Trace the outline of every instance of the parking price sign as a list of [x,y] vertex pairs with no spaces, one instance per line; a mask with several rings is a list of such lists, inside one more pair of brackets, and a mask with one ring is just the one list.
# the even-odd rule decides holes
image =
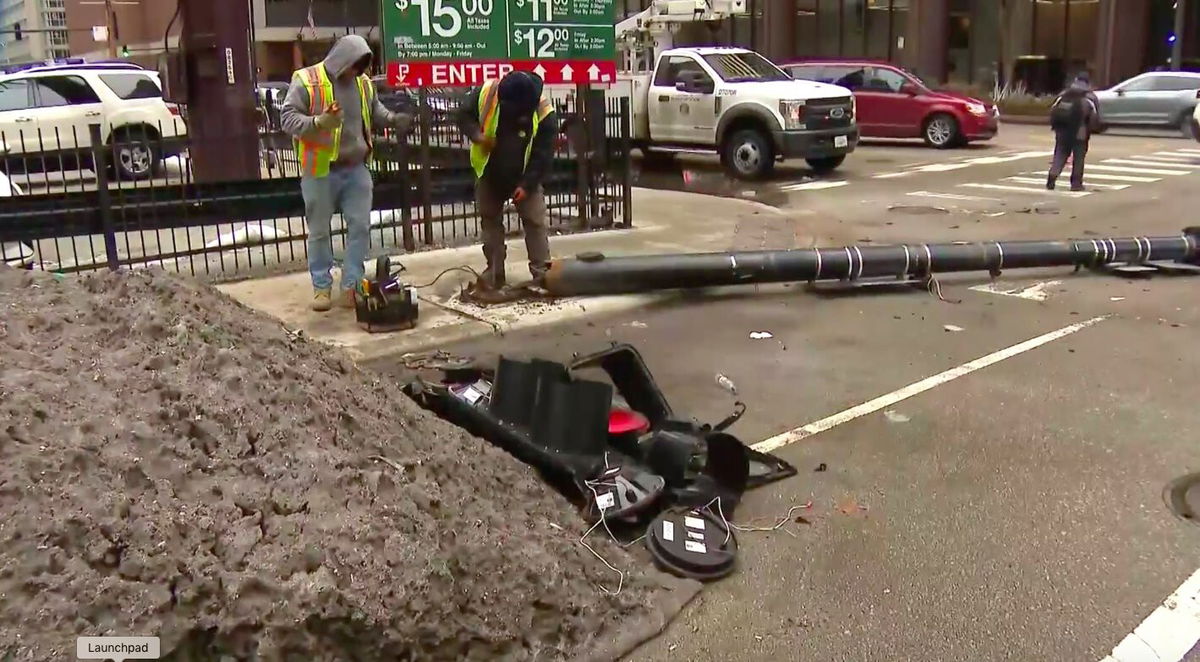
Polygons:
[[615,81],[615,0],[383,0],[382,13],[384,52],[389,82],[395,85],[420,86],[475,86],[513,70],[534,71],[549,84],[608,83]]

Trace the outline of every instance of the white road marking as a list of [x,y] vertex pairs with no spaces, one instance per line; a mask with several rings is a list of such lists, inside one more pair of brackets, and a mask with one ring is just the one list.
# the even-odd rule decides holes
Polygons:
[[[1149,183],[1161,181],[1161,178],[1129,175],[1118,175],[1087,172],[1084,177],[1085,184],[1094,179],[1113,181],[1119,181],[1141,183]],[[1042,172],[1029,172],[1021,174],[1024,176],[1040,176],[1044,182],[1046,173]]]
[[1108,172],[1125,173],[1147,175],[1180,176],[1186,175],[1191,173],[1185,171],[1143,168],[1138,168],[1122,166],[1097,164],[1085,166],[1087,169]]
[[1138,159],[1171,160],[1175,160],[1193,164],[1200,164],[1200,155],[1178,154],[1174,152],[1157,152],[1149,156],[1141,156],[1133,157]]
[[920,173],[933,173],[946,172],[968,168],[977,165],[993,165],[1031,158],[1048,157],[1054,153],[1049,151],[1021,151],[1002,156],[993,156],[969,158],[960,162],[948,163],[936,163],[918,166],[911,166],[909,170],[898,172],[877,174],[872,178],[881,179],[898,178]]
[[[1046,179],[1041,178],[1017,176],[1007,178],[1003,181],[1010,181],[1028,184],[1040,184],[1045,185]],[[1112,184],[1088,183],[1085,178],[1085,184],[1091,187],[1114,190],[1123,190],[1130,187],[1126,184],[1116,185]]]
[[1050,296],[1046,288],[1058,285],[1063,281],[1053,280],[1038,283],[1024,288],[1002,289],[995,283],[991,283],[970,287],[970,290],[979,292],[1019,298],[1039,302],[1046,301]]
[[850,183],[847,181],[816,181],[810,182],[780,186],[780,190],[787,191],[814,190],[818,190],[836,188],[846,186]]
[[1175,150],[1175,151],[1182,154],[1187,154],[1200,156],[1200,149],[1183,148]]
[[1105,315],[1070,325],[1005,348],[929,377],[841,412],[761,441],[751,446],[755,451],[770,452],[823,432],[845,423],[892,406],[897,403],[974,372],[1075,333],[1101,322],[1110,316]]
[[925,191],[908,192],[906,195],[916,197],[923,197],[962,201],[987,202],[1003,202],[1002,199],[986,197]]
[[1055,190],[1048,190],[1044,188],[1044,181],[1043,186],[1039,188],[993,184],[977,183],[959,184],[960,187],[976,188],[994,190],[1006,191],[1031,194],[1070,197],[1076,198],[1090,196],[1092,194],[1086,190],[1081,192],[1057,189]]
[[1122,640],[1102,662],[1179,662],[1194,649],[1200,639],[1200,570],[1197,570],[1129,635]]
[[[1101,162],[1105,164],[1124,165],[1138,167],[1149,167],[1154,168],[1169,167],[1166,163],[1141,160],[1113,158],[1115,159],[1106,159]],[[1173,164],[1169,164],[1170,168],[1178,171],[1182,174],[1188,174],[1193,168],[1190,166]]]

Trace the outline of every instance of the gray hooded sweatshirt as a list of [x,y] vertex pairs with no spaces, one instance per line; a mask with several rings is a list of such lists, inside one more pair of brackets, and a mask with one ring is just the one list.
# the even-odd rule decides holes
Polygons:
[[[342,78],[342,74],[363,57],[373,55],[369,45],[360,35],[347,35],[338,40],[323,61],[327,73],[333,83],[334,98],[341,106],[343,121],[338,155],[334,165],[340,167],[362,164],[366,160],[367,144],[365,137],[357,82],[354,77]],[[315,116],[310,114],[310,96],[299,76],[294,76],[281,111],[280,119],[283,130],[295,138],[306,136],[316,131]],[[389,112],[376,97],[371,110],[373,129],[396,128],[405,134],[411,123],[411,116]]]

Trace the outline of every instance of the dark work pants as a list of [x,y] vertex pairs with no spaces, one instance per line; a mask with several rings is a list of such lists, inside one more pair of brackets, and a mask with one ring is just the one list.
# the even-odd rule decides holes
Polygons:
[[1086,155],[1088,148],[1088,140],[1079,138],[1072,132],[1056,132],[1056,138],[1054,154],[1048,177],[1048,184],[1054,185],[1065,167],[1068,158],[1072,158],[1071,189],[1082,189]]
[[[505,200],[492,193],[486,180],[479,179],[476,186],[477,206],[481,221],[483,248],[487,269],[483,275],[490,284],[497,285],[504,283],[506,253],[504,215]],[[545,273],[550,259],[550,253],[545,201],[541,186],[529,193],[527,197],[515,206],[523,226],[531,276],[537,279]]]

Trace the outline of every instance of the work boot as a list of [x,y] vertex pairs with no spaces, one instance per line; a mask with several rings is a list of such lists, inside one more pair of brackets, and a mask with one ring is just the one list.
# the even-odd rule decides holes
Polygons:
[[318,312],[325,312],[331,310],[332,306],[332,293],[330,288],[316,288],[314,291],[311,307],[312,310]]
[[1056,180],[1052,177],[1048,179],[1046,185],[1047,190],[1053,191],[1056,187]]
[[506,286],[506,275],[503,268],[495,269],[489,266],[481,275],[479,279],[479,285],[486,289],[498,290]]

